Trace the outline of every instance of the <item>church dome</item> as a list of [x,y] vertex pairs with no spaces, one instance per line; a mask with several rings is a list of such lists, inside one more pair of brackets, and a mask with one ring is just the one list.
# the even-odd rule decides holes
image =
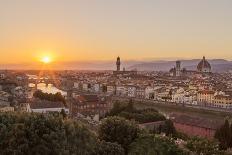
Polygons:
[[202,60],[201,60],[197,66],[197,70],[200,72],[211,72],[211,66],[209,62],[205,59],[205,55]]

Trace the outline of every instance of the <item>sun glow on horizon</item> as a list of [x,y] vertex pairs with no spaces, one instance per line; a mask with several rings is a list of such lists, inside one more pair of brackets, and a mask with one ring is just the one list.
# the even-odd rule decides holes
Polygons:
[[41,59],[41,63],[42,62],[46,64],[51,63],[52,59],[51,61],[51,57],[47,56],[45,56]]

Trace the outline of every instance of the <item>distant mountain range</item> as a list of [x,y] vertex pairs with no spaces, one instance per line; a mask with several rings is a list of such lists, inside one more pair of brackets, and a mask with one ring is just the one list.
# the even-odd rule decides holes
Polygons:
[[[57,62],[52,65],[53,70],[54,69],[63,70],[65,69],[70,70],[68,69],[77,70],[115,70],[116,68],[116,62],[114,61],[92,61],[86,62],[88,61],[84,62]],[[162,60],[146,61],[125,61],[121,60],[121,69],[125,68],[127,70],[132,70],[136,69],[139,71],[168,71],[173,67],[175,66],[175,61]],[[208,60],[211,65],[213,73],[214,72],[225,72],[231,70],[232,70],[232,61],[230,61],[222,59],[210,59],[212,60]],[[41,68],[41,64],[10,64],[6,65],[0,65],[0,69],[30,69],[35,68],[39,69]],[[202,60],[198,59],[195,59],[191,60],[180,60],[181,62],[181,68],[185,68],[188,70],[196,70],[197,64]]]
[[[132,70],[136,69],[139,71],[168,71],[173,67],[174,67],[176,62],[174,61],[158,60],[154,60],[156,61],[121,61],[121,69],[125,68],[127,70]],[[80,69],[85,70],[114,70],[116,69],[116,65],[114,61],[95,61],[91,62],[79,62],[66,63],[61,66],[65,66],[68,68]],[[214,72],[225,72],[231,70],[232,70],[232,61],[230,61],[222,59],[212,59],[207,61],[211,64],[212,70]],[[195,59],[191,60],[180,60],[181,62],[181,66],[182,68],[186,68],[188,70],[196,70],[196,68],[201,59]]]

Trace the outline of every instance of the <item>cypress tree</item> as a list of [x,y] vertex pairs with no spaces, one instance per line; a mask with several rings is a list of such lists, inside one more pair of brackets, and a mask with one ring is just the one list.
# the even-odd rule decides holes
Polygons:
[[228,119],[227,121],[226,119],[224,125],[219,128],[216,132],[215,134],[215,138],[218,139],[219,143],[220,141],[220,149],[223,149],[224,150],[230,147],[231,139],[231,131],[232,131],[230,127]]

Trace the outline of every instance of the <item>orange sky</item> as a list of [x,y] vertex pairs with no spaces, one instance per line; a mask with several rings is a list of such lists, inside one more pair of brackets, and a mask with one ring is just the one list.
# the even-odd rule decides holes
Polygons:
[[205,55],[209,58],[217,58],[232,59],[232,8],[232,1],[224,0],[217,1],[215,0],[196,0],[192,1],[180,0],[172,1],[174,0],[164,1],[163,0],[151,1],[128,0],[122,1],[115,0],[110,1],[106,0],[91,1],[81,0],[21,0],[19,1],[11,0],[0,1],[0,64],[19,63],[37,63],[45,55],[50,55],[54,61],[72,61],[107,60],[113,60],[119,55],[125,59],[130,60],[173,58],[200,58]]

